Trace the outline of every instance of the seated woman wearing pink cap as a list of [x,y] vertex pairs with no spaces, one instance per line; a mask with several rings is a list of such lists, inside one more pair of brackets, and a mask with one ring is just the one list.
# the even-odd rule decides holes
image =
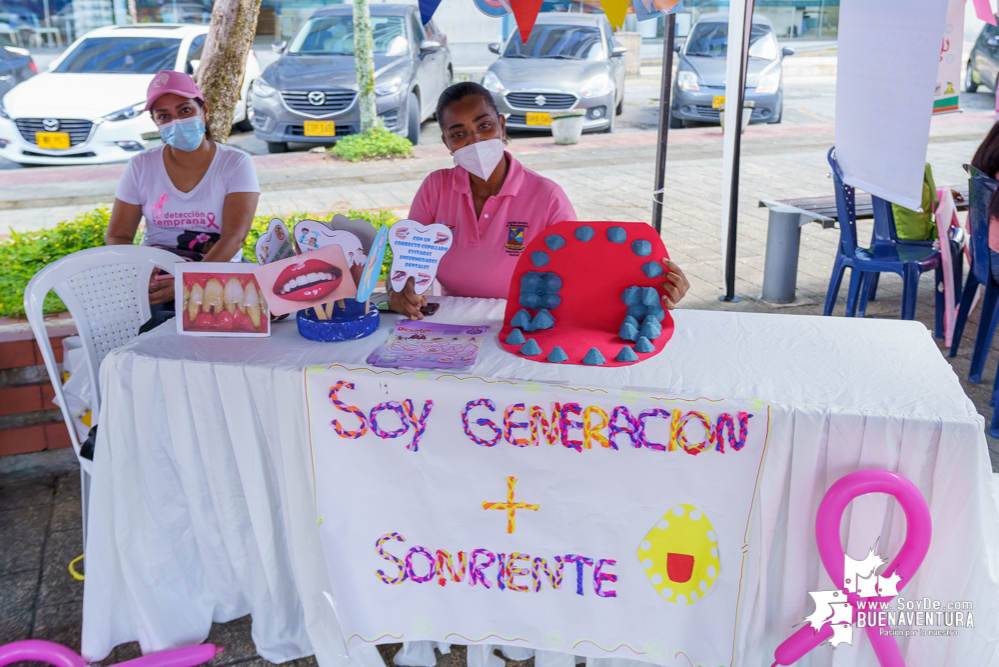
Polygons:
[[[561,187],[552,181],[528,169],[504,150],[505,118],[499,114],[490,92],[479,84],[464,82],[448,87],[439,98],[436,116],[442,131],[442,139],[454,157],[457,167],[431,172],[419,188],[409,212],[409,218],[423,224],[444,223],[455,233],[452,248],[440,261],[437,278],[447,295],[506,299],[518,258],[531,240],[546,228],[559,222],[576,220],[576,214]],[[390,293],[390,305],[393,310],[414,319],[423,319],[419,309],[426,305],[425,298],[416,294],[412,277],[402,291]],[[664,306],[673,309],[689,288],[687,278],[675,263],[665,259]]]
[[[141,153],[131,159],[119,183],[105,240],[106,245],[132,244],[142,217],[146,222],[143,244],[163,248],[192,261],[228,261],[241,252],[256,209],[260,190],[254,165],[247,153],[213,142],[206,127],[209,108],[195,82],[185,73],[165,70],[158,73],[148,87],[146,108],[159,128],[164,145]],[[164,304],[173,300],[173,281],[152,279],[149,288],[151,305]]]

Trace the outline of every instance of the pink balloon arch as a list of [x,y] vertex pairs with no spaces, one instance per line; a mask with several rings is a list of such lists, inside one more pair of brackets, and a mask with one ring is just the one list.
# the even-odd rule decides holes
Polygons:
[[[88,663],[78,654],[65,646],[52,642],[41,640],[22,640],[0,646],[0,667],[23,661],[37,661],[46,663],[55,667],[88,667]],[[210,660],[225,648],[217,648],[212,644],[199,645],[164,651],[120,663],[115,667],[194,667]]]
[[[816,518],[816,540],[822,563],[834,584],[844,589],[845,554],[840,537],[841,522],[844,511],[852,500],[862,495],[873,493],[883,493],[893,496],[903,509],[906,519],[906,538],[899,552],[884,570],[883,576],[897,575],[902,578],[896,589],[901,590],[916,572],[929,549],[932,522],[927,504],[917,487],[909,480],[893,472],[882,470],[862,470],[844,476],[831,486],[821,501]],[[808,623],[780,645],[775,652],[775,665],[789,666],[833,636],[832,624],[827,623],[817,630]],[[906,667],[894,637],[880,635],[879,628],[868,625],[865,630],[881,667]],[[855,624],[858,601],[890,602],[894,597],[864,597],[852,592],[845,593],[853,609],[853,618]]]

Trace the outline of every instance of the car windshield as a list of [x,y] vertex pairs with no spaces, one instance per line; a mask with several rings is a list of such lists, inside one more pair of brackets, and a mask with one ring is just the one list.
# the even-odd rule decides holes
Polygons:
[[[317,17],[310,19],[296,35],[288,49],[288,53],[298,55],[354,55],[353,22],[351,15]],[[407,54],[408,45],[403,18],[396,16],[371,16],[374,52],[379,55],[396,56]]]
[[[727,52],[728,28],[727,23],[710,22],[697,25],[687,40],[685,54],[691,56],[716,57],[725,57]],[[777,44],[772,32],[764,25],[753,24],[751,31],[749,53],[750,57],[771,61],[778,57]]]
[[173,69],[176,64],[180,43],[179,39],[128,37],[114,38],[87,38],[63,59],[54,71],[58,73],[108,73],[153,74],[164,69]]
[[603,58],[604,52],[600,29],[594,26],[580,26],[536,24],[528,39],[527,43],[523,44],[518,30],[513,31],[502,57],[513,58],[542,58],[599,60]]

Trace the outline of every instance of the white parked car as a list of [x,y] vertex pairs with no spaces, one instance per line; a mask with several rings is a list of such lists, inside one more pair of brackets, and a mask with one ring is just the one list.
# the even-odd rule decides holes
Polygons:
[[[193,74],[200,60],[209,27],[196,25],[149,24],[100,28],[83,35],[44,72],[16,86],[0,100],[0,156],[17,163],[39,165],[95,164],[125,161],[158,140],[158,130],[149,113],[144,111],[146,90],[154,74],[164,68]],[[251,130],[252,106],[247,107],[248,91],[261,69],[251,51],[234,119],[238,129]]]

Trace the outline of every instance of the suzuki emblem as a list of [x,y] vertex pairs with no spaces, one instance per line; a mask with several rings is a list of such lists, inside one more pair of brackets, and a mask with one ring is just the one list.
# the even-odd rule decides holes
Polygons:
[[42,121],[43,126],[46,131],[53,132],[58,131],[60,127],[60,123],[57,119],[51,118],[47,118]]
[[324,92],[320,91],[313,91],[308,93],[308,99],[309,103],[315,106],[319,106],[324,104],[326,100],[326,96]]
[[542,95],[538,95],[534,100],[537,106],[545,106],[547,101],[545,97]]

